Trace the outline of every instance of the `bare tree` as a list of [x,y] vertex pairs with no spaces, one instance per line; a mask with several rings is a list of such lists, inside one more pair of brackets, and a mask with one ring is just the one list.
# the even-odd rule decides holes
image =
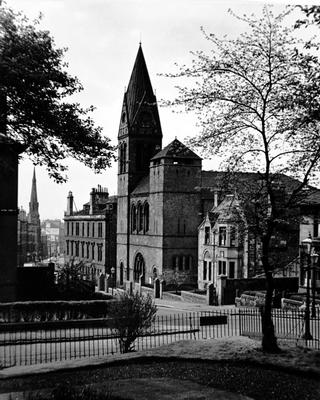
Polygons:
[[[172,106],[184,106],[187,111],[196,111],[202,128],[201,134],[190,139],[190,143],[206,155],[216,154],[224,157],[223,167],[231,173],[239,170],[257,172],[259,177],[259,191],[265,200],[260,205],[258,225],[262,240],[262,263],[266,278],[266,298],[262,320],[263,333],[262,346],[264,351],[273,352],[279,351],[273,325],[271,309],[273,288],[273,271],[276,265],[270,256],[270,241],[283,219],[283,210],[294,205],[306,195],[306,189],[315,179],[320,167],[320,131],[319,127],[320,71],[319,59],[296,37],[297,30],[285,26],[285,20],[292,9],[287,9],[279,15],[274,15],[270,8],[264,6],[262,17],[235,17],[248,24],[248,31],[240,35],[237,39],[219,38],[202,30],[205,37],[213,46],[210,54],[199,51],[193,53],[194,57],[191,66],[182,66],[177,73],[164,76],[179,78],[189,78],[190,85],[178,86],[179,94],[175,100],[166,102]],[[293,177],[288,196],[280,202],[277,199],[277,179],[286,175]]]
[[142,334],[144,330],[150,327],[156,316],[157,308],[150,295],[144,296],[138,293],[132,294],[125,292],[114,302],[110,306],[109,315],[113,320],[112,325],[119,335],[120,351],[123,353],[133,351],[134,342],[138,336]]

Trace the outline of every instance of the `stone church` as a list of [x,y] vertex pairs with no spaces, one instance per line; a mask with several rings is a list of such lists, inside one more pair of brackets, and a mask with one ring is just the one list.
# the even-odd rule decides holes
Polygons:
[[[221,203],[227,193],[223,184],[223,173],[214,171],[202,171],[202,159],[177,139],[162,149],[162,133],[156,97],[152,87],[142,49],[140,44],[126,92],[123,100],[118,137],[118,189],[117,220],[117,259],[116,278],[118,286],[125,286],[128,282],[144,284],[152,284],[155,278],[159,278],[169,284],[202,285],[209,280],[209,269],[204,279],[203,268],[205,253],[198,255],[198,236],[203,241],[201,229],[205,230],[206,224],[202,224],[209,212]],[[237,254],[237,263],[228,266],[234,277],[247,277],[252,276],[248,267],[248,258],[244,253],[244,262],[238,260],[238,254],[243,253],[242,247]],[[245,183],[257,178],[257,174],[249,173],[240,173],[242,179]],[[219,245],[235,247],[229,239]],[[258,260],[250,258],[252,265],[256,265]],[[212,221],[208,221],[208,226],[212,225]],[[214,242],[206,243],[212,246]],[[198,271],[199,264],[202,272]],[[255,267],[254,273],[258,272]]]

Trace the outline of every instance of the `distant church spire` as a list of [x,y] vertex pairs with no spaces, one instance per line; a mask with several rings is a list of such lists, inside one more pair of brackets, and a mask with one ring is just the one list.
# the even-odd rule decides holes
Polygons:
[[37,197],[37,189],[36,178],[35,167],[33,173],[32,186],[30,199],[29,208],[29,214],[32,219],[32,216],[39,216],[39,205]]

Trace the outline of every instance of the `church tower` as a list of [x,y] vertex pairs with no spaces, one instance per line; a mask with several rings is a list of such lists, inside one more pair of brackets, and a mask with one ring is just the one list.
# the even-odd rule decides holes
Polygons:
[[37,195],[37,189],[36,180],[35,167],[33,173],[31,194],[30,198],[28,219],[29,225],[29,251],[32,256],[32,260],[35,261],[35,259],[39,257],[41,250],[41,232],[39,210],[39,205]]
[[129,82],[127,89],[124,95],[118,135],[118,206],[117,239],[118,246],[117,255],[117,268],[122,262],[121,267],[127,270],[127,278],[129,278],[129,247],[130,243],[129,222],[130,194],[141,179],[149,173],[149,167],[151,158],[161,149],[162,143],[162,133],[156,98],[152,88],[142,48],[140,44]]

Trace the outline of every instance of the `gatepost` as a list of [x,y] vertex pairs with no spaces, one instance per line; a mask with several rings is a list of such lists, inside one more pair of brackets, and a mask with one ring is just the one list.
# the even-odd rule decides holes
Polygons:
[[227,276],[225,275],[219,275],[217,281],[217,289],[218,305],[224,305],[225,289],[226,288]]

